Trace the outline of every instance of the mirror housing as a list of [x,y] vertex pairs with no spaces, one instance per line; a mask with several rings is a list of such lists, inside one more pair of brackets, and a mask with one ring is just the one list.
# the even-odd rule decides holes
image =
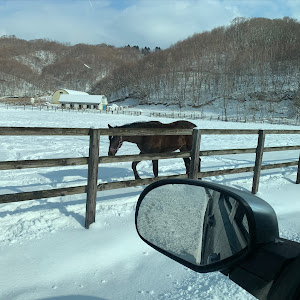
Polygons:
[[[258,245],[272,242],[279,237],[277,218],[273,208],[266,202],[258,197],[246,192],[222,185],[200,180],[180,179],[167,179],[150,184],[141,194],[138,200],[135,215],[135,222],[137,231],[142,240],[158,251],[195,271],[203,273],[228,269],[242,260]],[[230,209],[225,209],[224,203],[229,203]],[[222,244],[228,246],[231,251],[226,251]],[[245,229],[239,231],[241,223]],[[239,222],[236,222],[237,210]],[[223,243],[226,239],[230,242]],[[240,242],[241,238],[245,241]]]

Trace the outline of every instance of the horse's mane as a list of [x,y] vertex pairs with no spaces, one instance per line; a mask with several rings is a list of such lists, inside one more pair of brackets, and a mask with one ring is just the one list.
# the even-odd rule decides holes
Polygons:
[[120,126],[117,127],[122,128],[184,128],[192,128],[196,127],[196,125],[188,121],[183,120],[181,121],[176,121],[171,123],[165,124],[158,121],[139,122],[131,123]]
[[120,126],[117,127],[121,128],[161,128],[164,124],[158,121],[150,121],[148,122],[139,122],[131,123]]

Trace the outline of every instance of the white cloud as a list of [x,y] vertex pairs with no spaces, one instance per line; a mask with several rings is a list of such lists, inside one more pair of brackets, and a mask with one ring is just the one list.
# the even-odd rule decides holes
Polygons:
[[118,37],[121,44],[137,44],[140,46],[148,46],[153,47],[157,46],[166,47],[195,33],[210,29],[216,26],[227,24],[234,17],[234,13],[218,2],[189,0],[191,1],[140,1],[120,12],[114,20],[115,23],[109,29],[112,37]]
[[292,17],[300,18],[300,1],[287,0],[283,1],[260,0],[262,1],[250,0],[239,1],[235,0],[126,0],[122,1],[110,0],[61,0],[28,0],[2,1],[0,5],[0,33],[14,34],[18,37],[27,39],[46,38],[63,42],[100,44],[105,43],[117,46],[134,45],[154,47],[158,46],[165,48],[196,33],[212,29],[217,26],[228,25],[232,19],[238,16],[253,17],[251,16],[284,17],[289,10]]

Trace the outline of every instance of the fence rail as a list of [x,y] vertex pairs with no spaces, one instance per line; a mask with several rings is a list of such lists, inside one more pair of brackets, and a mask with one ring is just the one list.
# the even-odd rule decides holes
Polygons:
[[[40,136],[51,135],[70,135],[72,136],[89,135],[92,128],[63,128],[41,127],[0,127],[0,135],[13,136],[36,135]],[[141,136],[162,135],[192,135],[193,129],[164,129],[156,128],[152,129],[144,128],[99,128],[100,135],[108,136],[109,135],[120,135],[133,136],[137,135]],[[238,129],[240,130],[232,129],[201,129],[201,135],[235,135],[258,134],[260,130],[252,129]],[[300,134],[300,130],[264,130],[264,134]]]
[[[5,136],[43,136],[47,135],[86,136],[90,136],[89,157],[50,159],[11,161],[6,161],[0,162],[0,170],[65,166],[88,165],[88,180],[87,185],[28,192],[0,195],[0,203],[6,203],[62,196],[85,193],[87,193],[86,210],[86,229],[95,221],[96,197],[98,191],[102,191],[150,184],[152,182],[168,178],[200,178],[249,172],[254,172],[253,178],[252,193],[256,193],[258,189],[261,170],[266,170],[294,166],[298,166],[297,173],[296,183],[300,183],[300,156],[298,161],[293,161],[282,163],[263,165],[262,162],[263,153],[277,151],[299,150],[300,146],[264,147],[264,141],[267,134],[300,134],[300,130],[247,130],[215,129],[169,129],[165,130],[157,129],[145,129],[101,128],[97,129],[91,128],[58,128],[0,127],[0,135]],[[149,135],[193,135],[193,146],[191,152],[180,152],[149,154],[114,156],[116,157],[99,156],[100,137],[109,135],[131,136],[138,135],[144,136]],[[183,174],[153,178],[115,182],[111,182],[98,184],[98,165],[110,163],[179,158],[186,158],[191,157],[191,169],[189,174]],[[201,172],[198,172],[198,164],[199,156],[207,156],[237,154],[244,154],[247,153],[256,153],[255,165],[248,167]],[[258,144],[256,148],[212,150],[200,150],[201,138],[202,135],[248,135],[258,135]]]

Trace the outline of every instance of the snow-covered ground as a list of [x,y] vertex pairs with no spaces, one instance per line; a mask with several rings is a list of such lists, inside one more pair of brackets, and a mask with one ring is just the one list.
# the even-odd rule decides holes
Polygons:
[[[0,204],[0,299],[32,300],[37,299],[84,300],[111,299],[255,299],[250,295],[218,272],[207,274],[198,274],[169,259],[149,247],[139,239],[134,227],[134,214],[136,202],[143,187],[98,192],[96,223],[92,224],[89,230],[84,228],[85,205],[86,194],[6,204]],[[295,184],[297,167],[262,171],[258,196],[270,203],[278,214],[280,236],[300,242],[300,185]],[[77,127],[85,127],[106,128],[108,123],[114,126],[137,121],[147,121],[155,119],[145,115],[134,116],[79,112],[17,110],[0,107],[0,126]],[[88,137],[36,136],[0,136],[0,161],[88,156]],[[0,171],[0,194],[47,189],[87,184],[87,166],[31,169]],[[210,136],[202,136],[201,145],[202,150],[226,148],[243,148],[256,147],[257,136]],[[250,166],[254,164],[254,154],[244,154],[209,157],[202,158],[202,170]],[[134,179],[130,163],[99,165],[99,182]],[[250,124],[195,120],[199,128],[225,128],[300,129],[299,127],[262,124]],[[244,173],[227,176],[218,176],[205,179],[212,181],[250,191],[252,183],[252,173]],[[269,135],[266,140],[266,146],[300,145],[300,135]],[[159,175],[184,173],[185,168],[182,160],[159,160]],[[299,151],[264,153],[264,163],[273,163],[299,159]],[[152,165],[149,161],[138,164],[138,170],[142,178],[152,176]],[[135,154],[140,152],[134,144],[124,143],[118,154]],[[108,147],[108,137],[101,137],[100,146],[100,155],[107,155]],[[172,120],[160,118],[163,123]]]

